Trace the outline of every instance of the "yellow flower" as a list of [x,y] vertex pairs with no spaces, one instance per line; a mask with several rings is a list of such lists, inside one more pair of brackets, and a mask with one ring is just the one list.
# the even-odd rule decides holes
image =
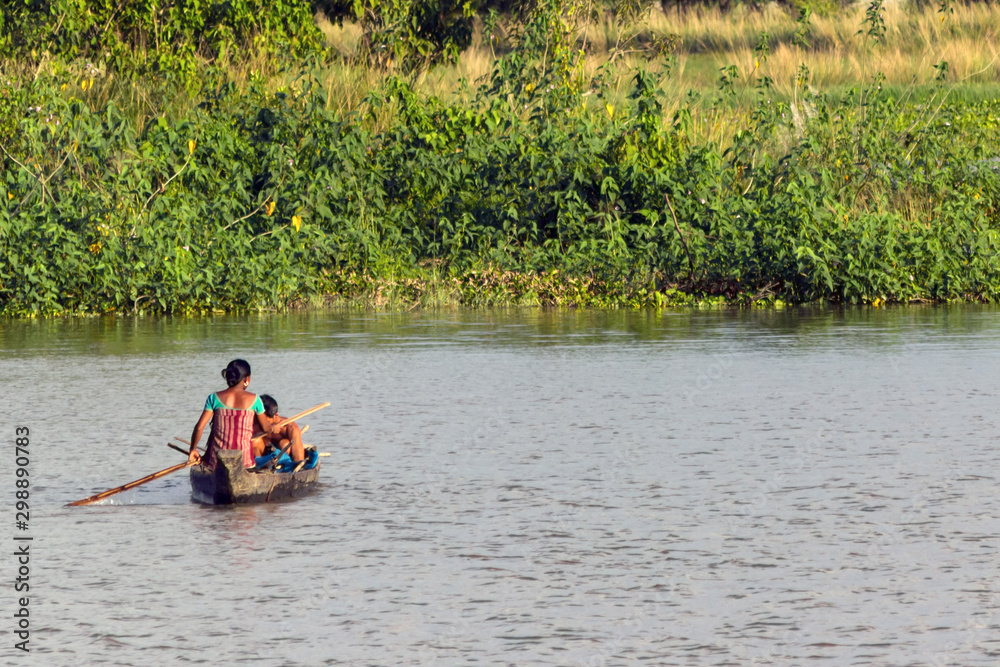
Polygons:
[[270,201],[265,204],[265,211],[267,216],[271,216],[275,209],[275,203],[272,201]]
[[83,80],[81,83],[81,89],[84,91],[88,90],[92,85],[92,80]]
[[193,154],[197,144],[196,140],[192,139],[188,141],[189,154]]
[[61,91],[65,90],[67,87],[67,83],[66,85],[65,83],[61,85],[60,88]]
[[292,217],[291,223],[296,232],[300,231],[301,223],[301,218],[296,215]]
[[613,118],[614,112],[614,105],[608,104],[606,104],[605,107],[609,118]]
[[10,192],[8,192],[8,200],[12,200],[14,198],[14,194]]
[[97,255],[100,251],[103,245],[99,242],[89,245],[89,249],[92,254]]

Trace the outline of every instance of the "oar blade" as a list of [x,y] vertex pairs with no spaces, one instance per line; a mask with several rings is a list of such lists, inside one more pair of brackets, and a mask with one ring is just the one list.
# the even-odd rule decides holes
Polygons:
[[129,483],[94,495],[87,498],[72,502],[67,504],[67,506],[77,506],[88,505],[133,488],[162,477],[182,469],[195,465],[195,462],[187,461],[170,467]]

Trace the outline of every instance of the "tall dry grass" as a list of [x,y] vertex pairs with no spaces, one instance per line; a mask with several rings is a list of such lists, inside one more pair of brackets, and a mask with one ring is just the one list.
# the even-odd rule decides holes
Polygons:
[[[792,45],[797,23],[791,15],[774,3],[754,12],[742,5],[725,14],[716,9],[697,8],[681,13],[650,10],[636,26],[620,26],[610,17],[580,27],[579,40],[589,51],[584,67],[591,75],[612,56],[623,63],[620,87],[626,90],[630,67],[644,60],[644,49],[658,40],[673,42],[675,65],[665,85],[669,109],[682,103],[692,89],[707,100],[717,90],[721,68],[736,64],[748,91],[755,77],[770,76],[777,95],[791,99],[796,96],[796,81],[802,65],[808,68],[811,85],[822,90],[845,89],[869,80],[880,71],[887,86],[916,87],[933,85],[938,62],[948,62],[948,82],[961,85],[981,85],[1000,94],[1000,6],[986,4],[958,5],[944,15],[932,7],[918,9],[898,1],[885,5],[883,14],[887,30],[884,42],[877,45],[864,35],[865,6],[861,3],[830,16],[812,16],[808,49]],[[385,74],[372,72],[358,63],[357,50],[361,31],[353,25],[335,26],[318,18],[328,43],[343,58],[326,73],[339,111],[353,110]],[[497,56],[490,48],[490,42],[477,32],[473,45],[462,54],[458,63],[420,74],[415,83],[419,90],[447,99],[463,95],[462,80],[472,83],[489,74]],[[754,47],[767,32],[770,55],[765,62],[755,67]],[[646,67],[661,68],[662,58],[654,58]],[[723,120],[702,120],[710,126],[724,124]]]
[[[744,75],[754,70],[754,49],[764,32],[769,35],[770,56],[757,73],[772,77],[778,91],[791,96],[800,65],[808,67],[813,85],[824,89],[852,86],[880,72],[885,75],[887,85],[931,84],[937,72],[933,65],[947,60],[950,81],[970,83],[1000,83],[1000,6],[986,4],[956,5],[952,12],[941,14],[933,7],[916,9],[898,2],[885,5],[883,14],[887,30],[883,44],[875,45],[864,34],[865,5],[858,4],[832,16],[812,16],[808,49],[792,45],[796,27],[795,19],[774,3],[760,11],[749,11],[744,5],[724,14],[716,9],[693,9],[681,15],[651,12],[642,26],[631,29],[640,42],[673,37],[677,44],[677,67],[671,87],[679,91],[713,89],[717,84],[720,68],[736,64]],[[608,21],[588,28],[590,41],[610,49],[622,39],[622,33],[630,30]]]
[[[809,49],[791,45],[796,27],[793,17],[773,3],[756,12],[741,6],[726,14],[714,9],[693,9],[680,14],[652,10],[635,26],[618,26],[610,17],[580,26],[579,41],[587,47],[586,74],[592,74],[612,57],[621,64],[618,87],[624,96],[633,67],[643,61],[643,49],[657,39],[673,41],[675,64],[665,84],[668,113],[687,100],[688,91],[694,91],[706,102],[694,129],[710,136],[725,131],[726,113],[713,109],[710,102],[718,86],[720,68],[737,65],[745,95],[751,95],[754,77],[767,75],[774,81],[774,94],[793,99],[797,93],[795,82],[801,65],[808,67],[811,85],[824,91],[852,87],[881,72],[888,86],[915,87],[932,85],[937,62],[948,61],[950,81],[960,88],[978,86],[1000,96],[1000,4],[956,5],[951,13],[941,14],[932,7],[919,10],[895,1],[884,8],[886,42],[876,46],[863,34],[864,6],[860,4],[833,15],[812,17]],[[113,100],[140,125],[159,115],[181,116],[198,100],[189,90],[136,82],[101,73],[85,93],[77,85],[85,74],[79,66],[45,62],[30,71],[8,62],[1,68],[19,78],[54,69],[67,80],[71,93],[99,106]],[[316,20],[335,56],[320,72],[330,109],[342,115],[360,110],[367,95],[391,73],[369,69],[358,53],[362,30],[349,22],[339,27],[319,15]],[[457,63],[420,73],[413,82],[419,91],[455,101],[474,90],[475,83],[490,73],[498,56],[478,30],[471,47],[462,53]],[[273,91],[294,86],[295,68],[252,54],[216,62],[239,88],[255,80]],[[771,56],[756,68],[754,48],[766,32]],[[662,58],[655,58],[644,66],[662,68]],[[388,120],[391,108],[380,116]]]

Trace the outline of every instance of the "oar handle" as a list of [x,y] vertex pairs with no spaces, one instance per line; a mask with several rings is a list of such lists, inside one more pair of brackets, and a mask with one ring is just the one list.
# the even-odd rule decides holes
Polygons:
[[272,470],[275,469],[282,456],[284,456],[291,448],[293,443],[290,439],[288,443],[284,448],[281,448],[277,455],[273,457],[270,462],[269,466]]
[[[282,427],[301,418],[331,405],[330,401],[316,406],[291,417],[284,419],[272,428],[277,429]],[[250,439],[255,440],[269,434],[265,433],[254,433]]]
[[[272,459],[270,466],[274,468],[281,457],[285,455],[289,451],[293,444],[291,440],[289,440],[288,444],[280,450],[279,454]],[[308,424],[301,429],[301,433],[307,432],[309,428]],[[306,448],[311,445],[302,445]]]
[[316,406],[300,413],[292,417],[287,418],[282,421],[276,426],[280,428],[303,417],[318,411],[331,405],[330,401]]

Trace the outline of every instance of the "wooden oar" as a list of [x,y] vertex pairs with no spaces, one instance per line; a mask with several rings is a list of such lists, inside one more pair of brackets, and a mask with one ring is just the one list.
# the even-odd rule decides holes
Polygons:
[[[273,427],[274,430],[282,427],[301,418],[331,405],[330,401],[309,409],[298,414],[283,420]],[[268,434],[266,433],[255,433],[251,438],[252,440],[260,438]]]
[[171,443],[167,443],[169,447],[185,455],[185,456],[189,456],[189,451],[187,451]]
[[183,463],[175,465],[119,487],[105,491],[87,498],[69,503],[66,506],[78,506],[91,504],[111,496],[170,474],[177,471],[187,468],[196,464],[195,462],[188,461]]

